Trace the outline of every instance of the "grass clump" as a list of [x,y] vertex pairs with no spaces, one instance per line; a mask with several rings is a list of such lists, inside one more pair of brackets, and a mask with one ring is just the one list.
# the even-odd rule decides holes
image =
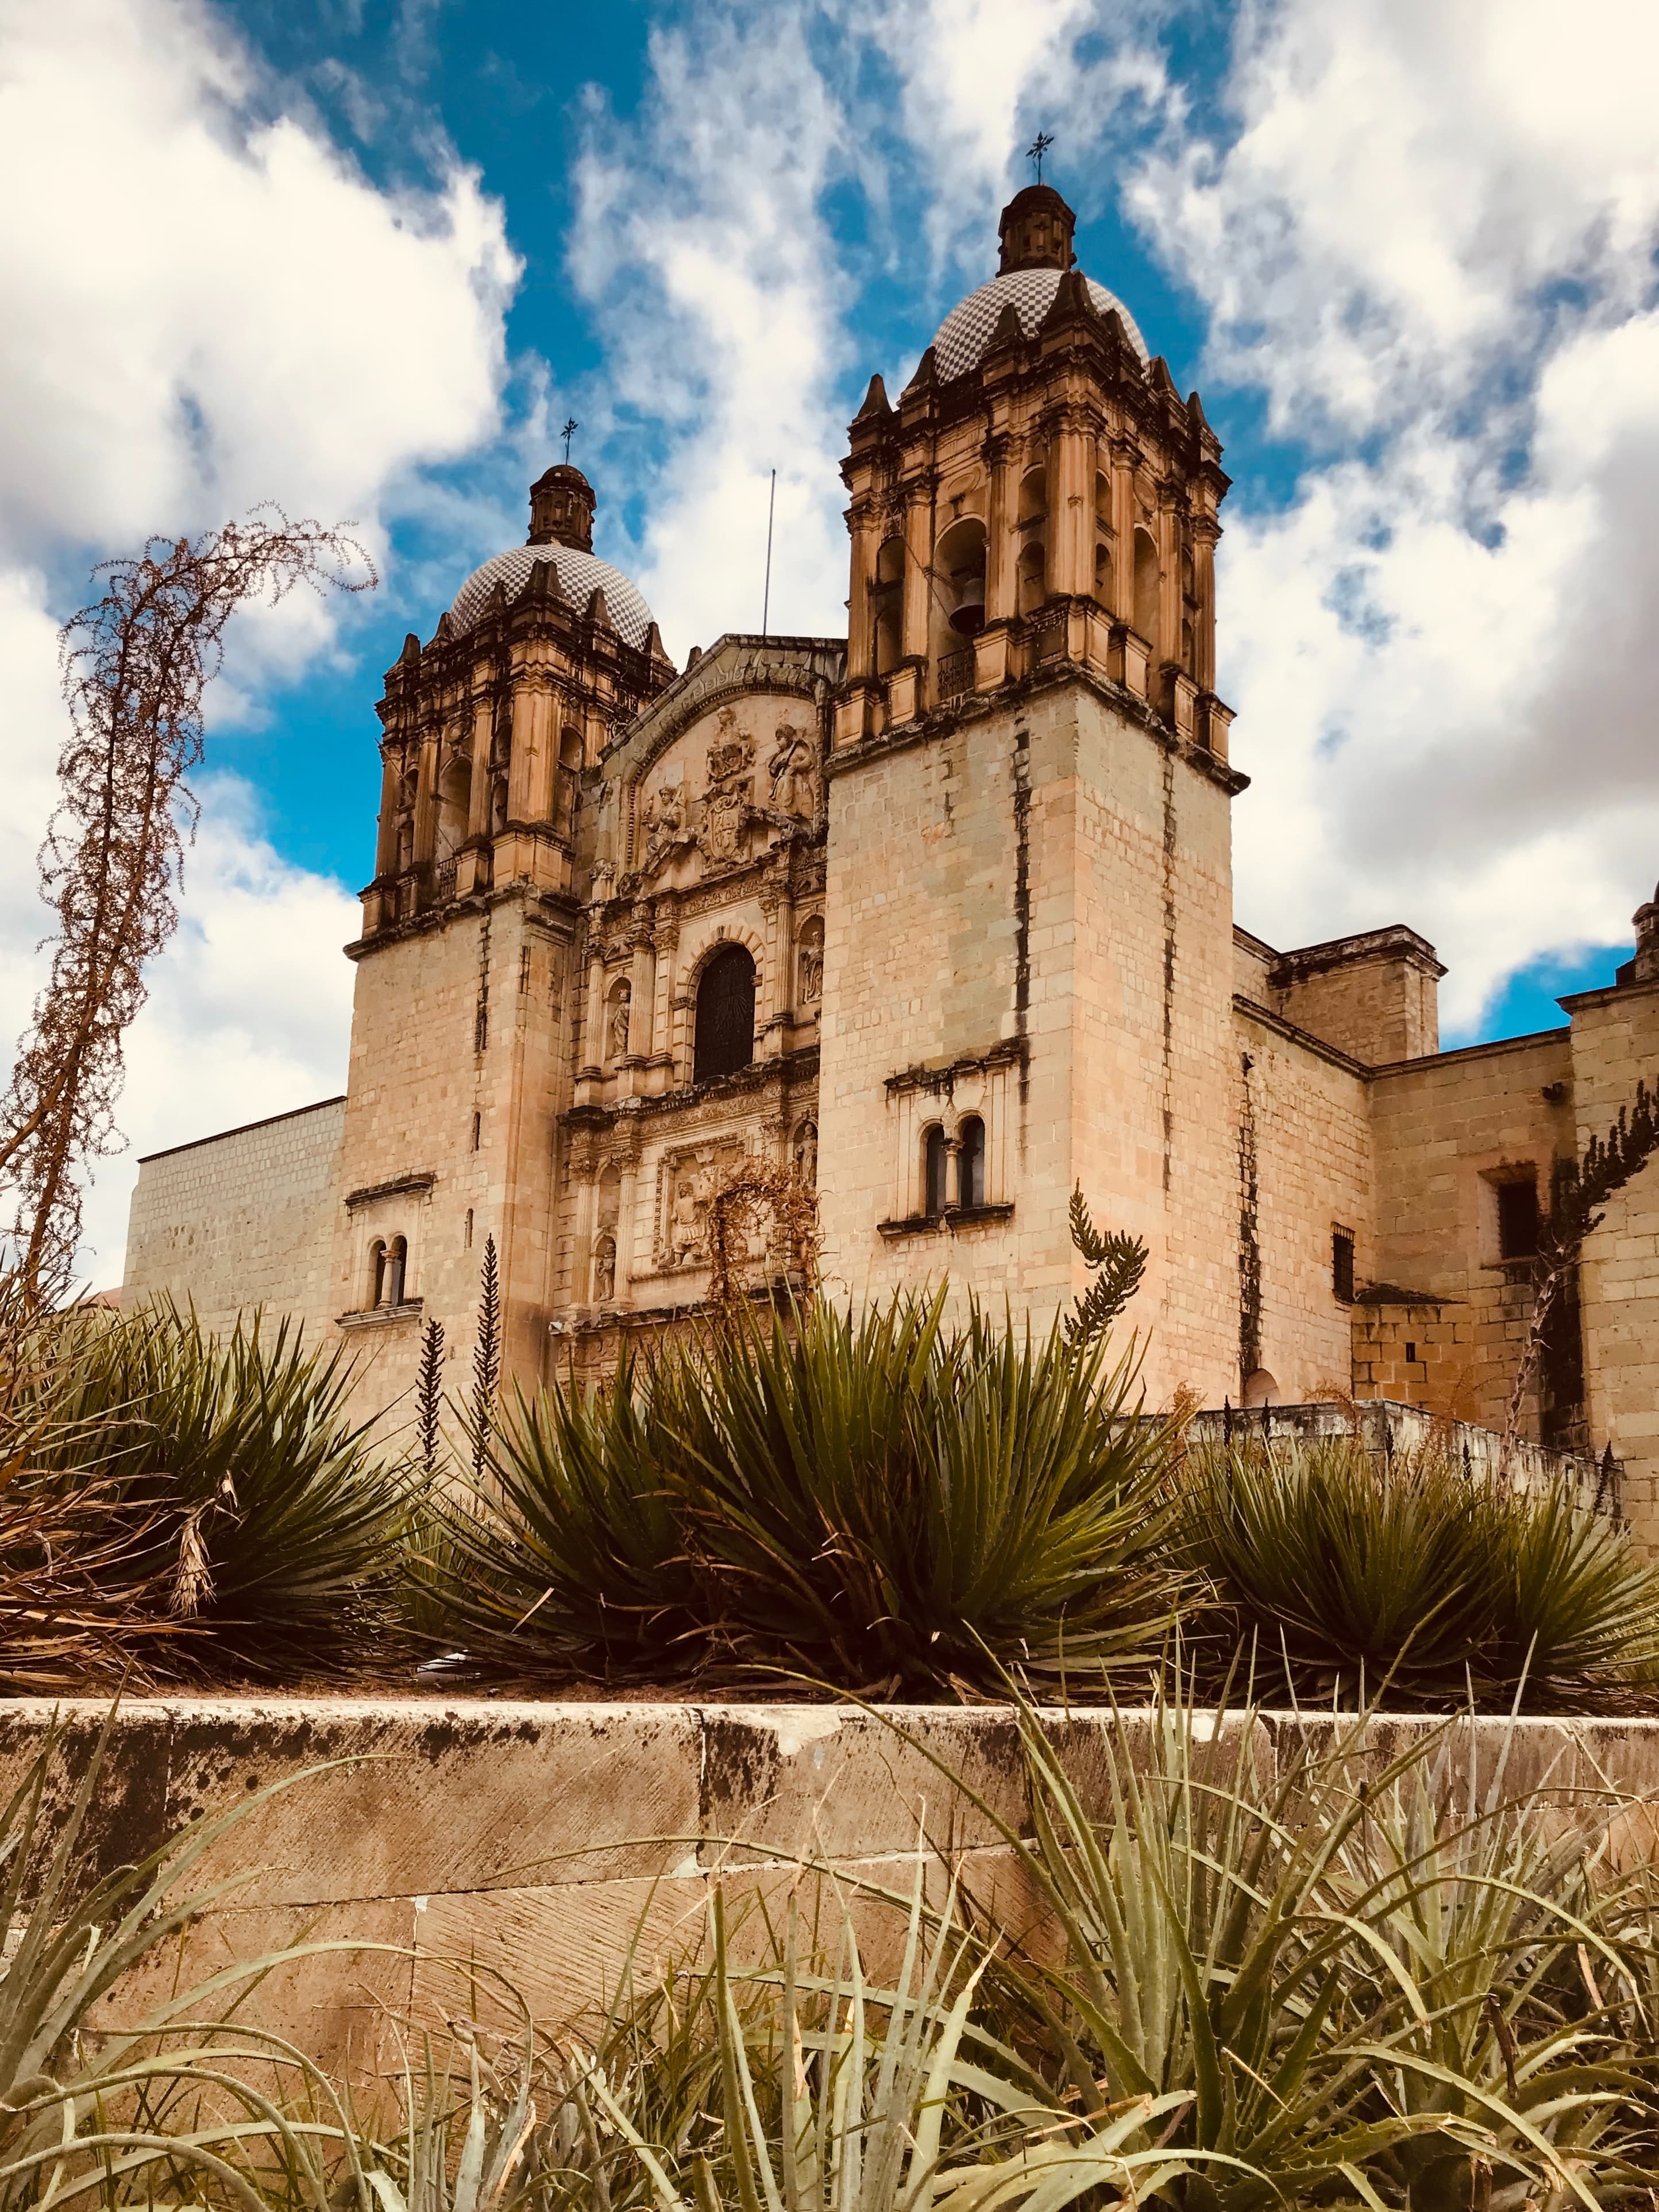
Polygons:
[[1038,1342],[972,1313],[963,1328],[946,1327],[942,1295],[848,1315],[827,1305],[720,1329],[622,1370],[604,1391],[547,1394],[505,1419],[491,1449],[489,1487],[467,1510],[452,1512],[447,1600],[458,1634],[477,1652],[520,1673],[586,1671],[612,1679],[793,1670],[850,1689],[923,1695],[990,1686],[1001,1663],[1057,1676],[1068,1664],[1146,1668],[1179,1607],[1181,1582],[1168,1550],[1167,1443],[1158,1425],[1139,1421],[1133,1358],[1070,1351],[1059,1328]]
[[1211,1580],[1226,1625],[1267,1671],[1283,1669],[1295,1694],[1356,1707],[1386,1688],[1390,1702],[1446,1709],[1471,1698],[1482,1707],[1579,1710],[1630,1701],[1659,1653],[1659,1576],[1637,1555],[1626,1529],[1590,1510],[1569,1485],[1516,1488],[1431,1449],[1381,1460],[1352,1437],[1278,1444],[1255,1439],[1190,1450],[1182,1478],[1182,1522],[1190,1559]]

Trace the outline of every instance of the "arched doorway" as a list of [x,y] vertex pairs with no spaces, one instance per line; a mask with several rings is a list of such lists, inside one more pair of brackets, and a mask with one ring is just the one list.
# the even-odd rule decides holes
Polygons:
[[693,1081],[701,1083],[736,1072],[753,1062],[756,981],[755,962],[744,947],[732,944],[717,951],[704,967],[697,986],[695,1028]]

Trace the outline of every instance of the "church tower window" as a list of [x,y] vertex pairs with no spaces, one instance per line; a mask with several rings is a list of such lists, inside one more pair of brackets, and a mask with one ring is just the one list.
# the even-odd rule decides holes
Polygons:
[[876,673],[882,675],[891,673],[899,665],[902,647],[902,607],[905,547],[902,537],[894,536],[885,540],[878,550],[872,592],[872,607]]
[[985,525],[979,518],[967,515],[953,525],[939,540],[935,568],[941,584],[948,626],[939,648],[942,653],[957,649],[964,638],[971,637],[984,625],[987,546]]
[[1133,629],[1152,648],[1156,661],[1158,643],[1158,562],[1156,544],[1151,532],[1144,527],[1136,527],[1133,538]]
[[934,1123],[925,1132],[923,1146],[924,1212],[928,1218],[939,1218],[945,1212],[947,1198],[947,1172],[948,1157],[945,1136],[942,1126]]
[[981,1207],[986,1202],[985,1181],[986,1140],[984,1123],[978,1115],[964,1117],[958,1132],[957,1157],[957,1203],[963,1210]]
[[693,1080],[699,1084],[736,1072],[753,1062],[756,991],[755,963],[742,945],[729,945],[718,951],[704,967],[696,991]]

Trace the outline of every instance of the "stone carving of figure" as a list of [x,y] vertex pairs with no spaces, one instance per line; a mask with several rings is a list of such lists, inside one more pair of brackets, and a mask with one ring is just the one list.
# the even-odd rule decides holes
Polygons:
[[816,1003],[821,999],[823,988],[823,950],[821,938],[815,933],[804,938],[800,946],[799,958],[799,998],[803,1006]]
[[602,1304],[611,1302],[615,1297],[617,1258],[615,1239],[607,1233],[600,1236],[596,1243],[593,1267],[593,1294],[595,1303]]
[[612,1000],[608,1030],[610,1053],[613,1063],[620,1060],[629,1051],[631,1004],[631,985],[624,982],[618,986]]
[[816,1188],[818,1141],[816,1124],[809,1120],[802,1124],[795,1137],[794,1160],[797,1179],[807,1188]]
[[704,1258],[704,1231],[706,1200],[701,1189],[702,1176],[687,1171],[678,1179],[672,1202],[670,1241],[672,1259],[676,1265]]
[[771,805],[776,811],[811,820],[816,817],[818,802],[816,748],[809,732],[785,723],[777,727],[775,747],[768,760]]

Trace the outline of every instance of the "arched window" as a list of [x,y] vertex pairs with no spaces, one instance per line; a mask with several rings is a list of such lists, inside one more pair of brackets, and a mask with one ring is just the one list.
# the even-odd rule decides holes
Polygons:
[[435,857],[440,865],[453,857],[465,838],[471,790],[471,760],[464,755],[451,753],[440,775]]
[[1133,626],[1137,634],[1151,646],[1156,660],[1158,642],[1158,562],[1156,544],[1151,533],[1146,528],[1137,527],[1133,541]]
[[924,1212],[930,1219],[943,1216],[946,1203],[947,1147],[943,1127],[934,1123],[925,1133],[923,1152],[924,1186]]
[[1098,541],[1095,550],[1093,596],[1101,609],[1109,611],[1112,604],[1112,562],[1109,545],[1103,541]]
[[973,1115],[963,1118],[958,1132],[957,1162],[957,1204],[963,1209],[981,1207],[985,1204],[985,1165],[986,1141],[984,1124],[980,1117]]
[[884,675],[897,668],[902,654],[902,606],[905,546],[903,538],[896,535],[884,541],[878,550],[872,597],[876,674]]
[[1024,544],[1018,556],[1018,613],[1028,615],[1041,608],[1047,599],[1045,550],[1040,539]]
[[973,635],[984,625],[987,531],[981,519],[967,515],[952,525],[939,540],[935,557],[935,574],[942,591],[949,631],[940,650],[956,650],[959,637]]
[[753,958],[742,945],[730,944],[718,951],[704,967],[697,987],[695,1028],[693,1080],[700,1083],[728,1074],[750,1065],[754,1058],[756,974]]
[[1036,524],[1046,520],[1048,511],[1048,488],[1046,466],[1040,465],[1028,470],[1022,477],[1018,496],[1018,521],[1022,526]]
[[372,1306],[376,1308],[395,1306],[404,1303],[407,1252],[406,1240],[401,1236],[387,1240],[375,1239],[370,1248]]

